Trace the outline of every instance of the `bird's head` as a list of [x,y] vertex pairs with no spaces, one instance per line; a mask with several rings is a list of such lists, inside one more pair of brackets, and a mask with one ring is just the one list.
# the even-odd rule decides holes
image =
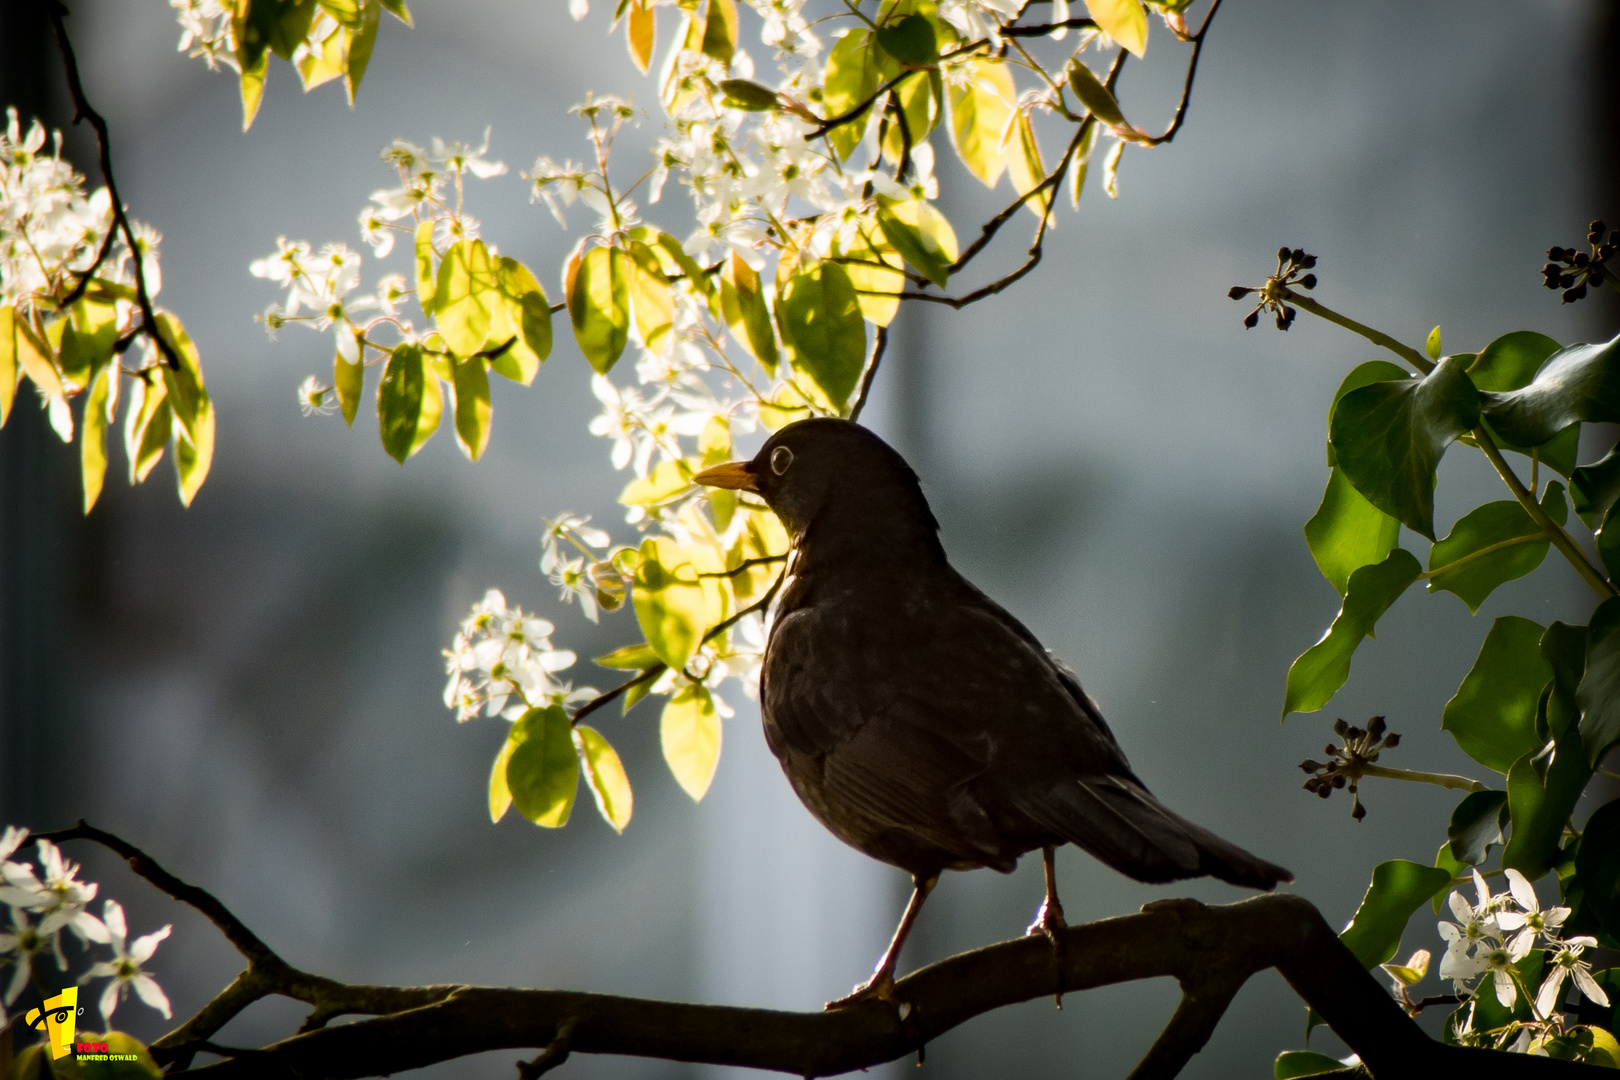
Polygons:
[[835,418],[814,418],[793,423],[776,432],[751,460],[730,462],[701,472],[692,479],[702,485],[756,493],[777,514],[797,545],[809,530],[860,534],[880,543],[898,538],[896,534],[919,534],[935,544],[938,525],[923,495],[918,478],[902,457],[873,433],[855,423]]

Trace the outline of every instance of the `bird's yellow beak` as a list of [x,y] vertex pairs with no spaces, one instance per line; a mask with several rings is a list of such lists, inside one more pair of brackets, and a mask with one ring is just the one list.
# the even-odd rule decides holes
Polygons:
[[700,472],[693,477],[694,482],[702,485],[719,488],[739,490],[755,493],[759,493],[758,479],[750,461],[733,461]]

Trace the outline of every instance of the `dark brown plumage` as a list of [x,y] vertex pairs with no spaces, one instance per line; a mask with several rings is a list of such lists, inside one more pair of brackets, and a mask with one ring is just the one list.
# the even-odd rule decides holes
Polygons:
[[1045,849],[1049,896],[1035,927],[1050,934],[1063,924],[1051,876],[1051,849],[1072,842],[1131,878],[1154,883],[1206,875],[1264,890],[1293,876],[1162,807],[1137,778],[1099,711],[1073,675],[1021,623],[950,567],[916,476],[899,454],[866,429],[843,420],[813,418],[780,429],[751,461],[731,463],[698,475],[700,483],[757,492],[778,515],[792,538],[792,551],[763,663],[761,702],[767,741],[804,805],[835,835],[858,850],[912,873],[918,888],[873,981],[844,1002],[888,994],[900,943],[941,870],[988,867],[1009,873],[1024,852]]

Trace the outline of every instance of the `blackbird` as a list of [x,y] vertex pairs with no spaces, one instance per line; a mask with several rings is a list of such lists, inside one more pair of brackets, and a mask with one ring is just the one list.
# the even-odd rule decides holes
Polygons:
[[760,696],[766,740],[800,799],[817,819],[847,845],[911,873],[915,888],[900,925],[871,980],[829,1009],[875,997],[892,999],[896,958],[921,906],[944,869],[990,868],[1011,873],[1021,854],[1043,849],[1047,895],[1030,933],[1045,932],[1056,946],[1064,923],[1053,874],[1054,847],[1071,842],[1136,881],[1163,882],[1206,875],[1264,891],[1293,880],[1290,872],[1245,851],[1163,807],[1138,779],[1097,707],[1070,670],[1046,650],[1029,630],[950,566],[917,476],[900,455],[874,434],[850,421],[819,417],[784,426],[750,459],[699,472],[697,483],[755,493],[778,515],[791,538],[791,551],[764,657]]

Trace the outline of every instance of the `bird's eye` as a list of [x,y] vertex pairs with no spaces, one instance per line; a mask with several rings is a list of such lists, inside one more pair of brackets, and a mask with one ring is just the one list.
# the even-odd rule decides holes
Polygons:
[[794,455],[787,446],[779,446],[773,452],[770,458],[770,463],[773,473],[779,476],[785,473],[792,463]]

